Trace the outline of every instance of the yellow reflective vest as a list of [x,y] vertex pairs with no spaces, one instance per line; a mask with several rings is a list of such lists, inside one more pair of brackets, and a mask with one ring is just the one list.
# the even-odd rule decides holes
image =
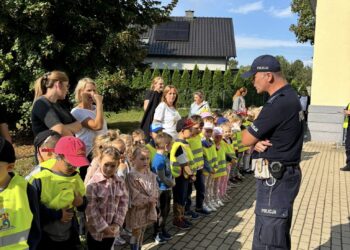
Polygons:
[[27,194],[27,183],[22,177],[15,174],[12,178],[7,188],[0,193],[0,249],[7,250],[28,249],[29,247],[27,241],[33,217],[33,215],[31,211]]
[[43,168],[41,172],[35,174],[29,182],[32,183],[36,179],[40,179],[42,187],[40,200],[46,207],[57,210],[68,207],[71,208],[74,197],[74,192],[78,192],[82,196],[84,196],[86,191],[84,184],[79,174],[76,172],[71,176],[62,176],[55,173],[50,170]]
[[[218,167],[217,166],[217,153],[215,145],[212,141],[208,142],[203,141],[202,143],[203,147],[203,153],[204,157],[207,161],[210,167],[216,172]],[[203,174],[206,176],[210,175],[209,174],[204,168],[203,170]],[[204,138],[203,140],[205,140]]]
[[147,143],[149,144],[146,144],[146,148],[150,151],[150,167],[152,162],[152,161],[154,158],[157,152],[156,148],[151,145],[151,143]]
[[239,131],[235,133],[235,137],[237,141],[238,148],[237,149],[239,153],[241,153],[249,149],[249,147],[243,145],[242,142],[242,131]]
[[226,154],[230,156],[231,158],[236,159],[237,159],[235,152],[234,144],[233,140],[231,143],[229,140],[225,141],[227,140],[223,140],[224,142]]
[[216,149],[217,153],[217,166],[218,164],[217,170],[215,173],[214,178],[222,177],[227,175],[227,170],[226,153],[226,146],[224,141],[221,141],[220,144],[219,149]]
[[191,169],[194,169],[194,160],[193,162],[194,157],[190,148],[189,144],[184,142],[183,140],[176,140],[173,144],[170,153],[170,166],[172,174],[173,177],[176,178],[182,175],[182,168],[179,162],[177,162],[176,155],[175,157],[176,152],[180,146],[181,146],[185,153],[187,157],[188,161],[188,163]]
[[187,141],[189,144],[189,145],[194,157],[194,166],[193,164],[194,169],[193,170],[195,171],[199,169],[202,169],[204,164],[203,153],[203,149],[201,141],[201,137],[199,133],[197,136],[187,139]]
[[[344,120],[343,127],[343,128],[347,129],[348,127],[349,120],[349,116],[346,115]],[[350,102],[347,107],[347,110],[350,110]]]

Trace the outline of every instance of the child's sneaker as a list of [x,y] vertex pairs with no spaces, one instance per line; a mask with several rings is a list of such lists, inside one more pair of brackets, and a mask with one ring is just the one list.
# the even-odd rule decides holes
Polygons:
[[217,211],[216,207],[210,202],[209,201],[208,206],[210,209],[210,210],[215,212],[216,211]]
[[163,239],[165,239],[167,241],[172,239],[173,238],[171,234],[170,235],[167,231],[163,231],[162,234]]
[[174,220],[173,223],[173,225],[180,229],[185,230],[186,230],[190,229],[190,225],[186,224],[184,220]]
[[162,234],[163,233],[158,233],[156,237],[155,238],[155,242],[158,244],[164,244],[168,241],[166,240],[165,240]]
[[222,206],[220,207],[224,206],[224,203],[222,201],[218,199],[216,203],[220,206]]
[[202,209],[196,209],[196,212],[204,216],[210,215],[210,211],[206,205],[205,206],[204,204]]
[[205,207],[205,210],[209,211],[207,212],[212,212],[211,208],[205,203],[203,205],[203,210]]
[[185,223],[186,224],[190,226],[191,228],[193,225],[189,220],[185,219],[183,219]]
[[194,220],[199,219],[200,215],[199,217],[199,214],[190,210],[188,211],[186,211],[184,215],[189,218]]
[[126,242],[121,236],[117,236],[114,241],[114,245],[120,246],[126,244]]

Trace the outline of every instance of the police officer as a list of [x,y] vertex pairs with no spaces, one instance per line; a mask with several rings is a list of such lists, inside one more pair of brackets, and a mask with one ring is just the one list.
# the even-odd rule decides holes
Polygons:
[[343,124],[343,128],[346,129],[345,147],[346,155],[346,165],[342,168],[339,170],[346,171],[350,171],[350,128],[349,124],[350,108],[350,102],[344,110],[345,119]]
[[299,166],[303,142],[303,112],[297,94],[287,82],[281,72],[280,64],[275,57],[268,55],[263,55],[256,58],[253,62],[249,71],[241,76],[247,78],[251,77],[254,85],[258,93],[267,92],[269,97],[257,119],[242,133],[242,143],[247,146],[254,145],[253,158],[262,158],[268,160],[268,167],[269,171],[272,176],[266,179],[257,179],[257,196],[255,212],[256,216],[255,229],[253,243],[253,249],[290,249],[291,245],[290,230],[292,218],[293,204],[299,190],[301,179],[301,171]]

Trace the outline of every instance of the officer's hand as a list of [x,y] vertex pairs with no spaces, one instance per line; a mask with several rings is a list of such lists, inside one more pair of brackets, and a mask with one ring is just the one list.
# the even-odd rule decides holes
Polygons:
[[63,207],[62,212],[61,222],[66,223],[67,223],[72,220],[72,219],[74,215],[74,211],[73,213],[72,209],[64,208]]
[[72,204],[74,207],[78,207],[82,205],[83,203],[83,198],[79,193],[75,192],[74,195],[75,196]]
[[269,140],[263,140],[265,141],[260,141],[255,144],[254,149],[256,151],[260,153],[265,151],[268,147],[272,146],[272,145]]
[[348,116],[350,116],[350,110],[344,110],[344,114]]

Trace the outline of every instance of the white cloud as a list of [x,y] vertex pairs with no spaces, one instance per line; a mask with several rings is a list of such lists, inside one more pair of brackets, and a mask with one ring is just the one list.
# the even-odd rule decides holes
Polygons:
[[313,60],[311,59],[309,60],[302,60],[302,61],[304,65],[304,66],[308,66],[312,67],[313,65]]
[[259,2],[255,2],[240,6],[237,8],[233,8],[229,9],[229,12],[234,13],[242,14],[246,14],[251,12],[258,11],[263,9],[263,2],[261,1],[257,1]]
[[268,11],[272,16],[280,18],[288,18],[293,16],[292,12],[291,11],[291,7],[289,6],[283,9],[276,9],[276,8],[272,6]]
[[255,37],[241,36],[236,36],[235,41],[236,39],[236,47],[239,49],[262,49],[271,48],[290,47],[288,48],[295,47],[307,47],[312,45],[305,44],[301,44],[291,40],[290,40],[268,39]]

